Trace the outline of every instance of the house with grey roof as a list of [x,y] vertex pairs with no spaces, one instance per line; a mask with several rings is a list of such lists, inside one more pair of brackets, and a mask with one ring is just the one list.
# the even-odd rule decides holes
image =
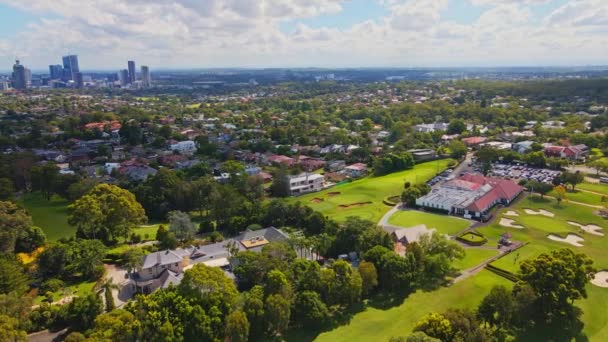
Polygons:
[[264,246],[270,243],[287,241],[289,237],[285,232],[273,227],[263,229],[253,231],[247,230],[235,238],[212,244],[179,248],[172,250],[163,250],[148,254],[143,259],[142,265],[135,273],[131,274],[131,284],[137,293],[151,293],[160,288],[165,288],[171,285],[176,285],[180,283],[184,272],[195,265],[201,263],[211,267],[220,267],[226,271],[230,266],[231,250],[260,252]]

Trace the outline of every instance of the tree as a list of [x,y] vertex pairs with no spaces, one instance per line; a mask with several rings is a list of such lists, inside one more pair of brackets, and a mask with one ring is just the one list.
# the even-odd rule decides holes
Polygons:
[[168,231],[164,225],[160,225],[158,229],[157,230],[155,238],[159,243],[158,245],[160,249],[173,249],[177,247],[178,243],[177,239],[173,233]]
[[304,291],[297,294],[294,305],[295,310],[294,314],[296,322],[303,325],[306,328],[317,328],[325,324],[328,320],[330,315],[327,306],[321,299],[318,293],[313,291]]
[[583,173],[579,171],[574,172],[570,172],[566,171],[561,174],[561,178],[562,178],[564,182],[571,185],[573,191],[575,190],[575,186],[583,182],[585,177],[584,173]]
[[558,203],[560,205],[563,200],[567,200],[566,188],[562,185],[558,185],[554,187],[554,189],[556,196],[555,196]]
[[450,341],[453,333],[451,324],[449,320],[441,314],[435,313],[430,313],[417,322],[413,330],[415,332],[420,331],[431,337],[436,338],[442,341]]
[[14,292],[21,294],[27,290],[29,280],[24,271],[23,267],[14,256],[8,255],[2,256],[0,255],[0,276],[0,294],[4,294]]
[[277,335],[283,334],[287,328],[290,320],[291,310],[289,301],[280,294],[274,294],[267,297],[265,303],[265,314],[266,322],[272,334]]
[[103,281],[100,287],[101,291],[102,289],[104,293],[105,304],[105,308],[106,312],[110,312],[116,308],[112,292],[112,290],[119,290],[120,288],[119,286],[113,283],[112,278],[108,278]]
[[376,226],[373,222],[355,217],[347,217],[345,222],[341,226],[336,233],[335,238],[329,252],[330,255],[337,255],[354,251],[356,252],[363,253],[375,246],[384,246],[388,248],[392,248],[393,244],[389,235],[383,230]]
[[379,283],[381,287],[389,291],[398,292],[410,290],[413,286],[416,278],[416,264],[412,255],[406,255],[406,258],[400,256],[393,252],[391,252],[383,255],[379,261]]
[[447,134],[462,134],[462,132],[466,131],[467,128],[465,123],[461,120],[457,119],[456,120],[452,120],[449,124],[447,130]]
[[416,331],[418,332],[414,332],[405,339],[405,342],[441,342],[441,340],[431,337],[420,331]]
[[286,197],[291,194],[290,190],[290,186],[287,169],[283,166],[279,167],[273,175],[272,183],[270,187],[270,193],[275,197]]
[[103,272],[103,261],[106,251],[105,246],[98,240],[73,240],[66,243],[57,243],[44,250],[39,256],[37,261],[38,265],[38,272],[45,277],[60,277],[68,279],[75,276],[87,279],[97,279]]
[[376,287],[378,284],[378,276],[376,268],[373,263],[366,261],[362,261],[359,265],[358,269],[362,280],[362,291],[364,296],[368,296]]
[[537,167],[541,167],[541,168],[546,166],[546,161],[544,153],[541,151],[537,151],[539,152],[532,152],[528,153],[523,156],[523,161],[527,164],[531,166]]
[[68,222],[78,228],[77,235],[89,239],[99,238],[107,244],[113,243],[119,237],[123,237],[127,238],[133,226],[140,224],[145,223],[147,219],[143,208],[137,201],[132,193],[117,186],[106,184],[99,184],[88,193],[69,206],[70,213],[68,217]]
[[466,155],[468,150],[466,146],[462,141],[458,140],[453,140],[449,143],[448,147],[450,151],[450,155],[452,158],[459,159],[465,156]]
[[449,308],[443,315],[450,323],[452,330],[452,334],[451,341],[467,341],[486,342],[491,340],[486,331],[482,328],[473,311],[466,309],[457,309]]
[[421,192],[420,191],[417,187],[410,187],[405,189],[402,193],[401,198],[402,203],[407,207],[415,207],[417,199],[422,196]]
[[184,241],[191,240],[196,232],[196,226],[192,222],[188,214],[180,211],[174,211],[169,213],[169,218],[170,224],[169,231],[174,234],[177,239]]
[[243,293],[243,309],[247,316],[250,327],[250,336],[260,336],[266,329],[264,305],[264,289],[259,285],[255,285],[250,291]]
[[121,309],[117,309],[110,312],[99,315],[94,322],[94,328],[90,337],[95,341],[99,340],[104,341],[112,341],[135,342],[141,340],[142,330],[141,322],[139,322],[131,312]]
[[546,314],[558,314],[570,308],[572,302],[575,300],[588,297],[585,287],[594,271],[592,266],[593,261],[584,254],[574,252],[570,249],[558,249],[548,253],[544,253],[533,259],[526,260],[521,263],[519,273],[521,280],[529,284],[538,297],[540,310]]
[[245,313],[241,311],[234,311],[227,316],[226,321],[226,330],[225,328],[226,339],[224,339],[228,342],[248,342],[250,324]]
[[499,326],[504,327],[510,322],[514,304],[510,291],[505,287],[501,285],[498,285],[493,287],[488,295],[483,299],[478,308],[478,316],[485,324],[489,324],[492,326]]
[[553,189],[553,188],[552,184],[541,182],[534,180],[527,182],[527,187],[530,191],[531,192],[536,192],[540,194],[542,199],[543,197]]
[[56,183],[59,177],[59,169],[56,165],[51,163],[47,163],[47,164],[35,166],[31,168],[31,174],[32,190],[36,191],[40,191],[47,200],[49,200],[53,194],[56,187]]
[[292,292],[291,285],[288,280],[284,273],[276,269],[269,272],[266,277],[265,292],[266,296],[273,294],[280,294],[287,298],[291,298]]
[[85,331],[93,327],[94,319],[103,312],[103,304],[99,297],[95,293],[91,293],[84,296],[76,297],[67,305],[66,314],[66,320],[72,328],[78,331]]
[[27,212],[12,202],[4,201],[0,201],[0,252],[11,253],[14,251],[17,240],[27,229],[33,225],[32,219],[27,213]]
[[19,322],[17,319],[10,317],[6,315],[0,315],[0,340],[3,341],[20,342],[24,342],[28,341],[27,337],[26,332],[19,328]]
[[34,226],[30,226],[22,230],[16,241],[15,251],[20,252],[24,252],[29,253],[33,251],[45,243],[46,237],[42,229],[38,227]]
[[202,308],[207,311],[214,307],[224,315],[229,313],[236,299],[238,292],[235,286],[234,281],[227,277],[221,269],[214,267],[210,267],[203,264],[199,263],[184,273],[183,279],[178,287],[180,294],[197,304],[201,305]]
[[137,269],[143,265],[143,259],[146,254],[142,248],[131,248],[124,253],[123,256],[124,263],[123,266],[129,274]]
[[12,180],[8,178],[0,178],[0,200],[6,200],[12,198],[15,192],[15,188]]

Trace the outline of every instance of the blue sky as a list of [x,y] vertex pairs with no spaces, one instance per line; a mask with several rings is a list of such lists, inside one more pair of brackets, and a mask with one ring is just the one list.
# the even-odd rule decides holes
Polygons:
[[608,55],[608,0],[274,0],[149,0],[145,1],[43,0],[0,0],[0,69],[7,69],[16,55],[31,68],[45,68],[69,51],[78,54],[84,69],[120,69],[126,60],[135,59],[145,64],[161,67],[289,67],[309,66],[331,67],[376,66],[490,66],[525,65],[570,65],[607,64],[605,60]]

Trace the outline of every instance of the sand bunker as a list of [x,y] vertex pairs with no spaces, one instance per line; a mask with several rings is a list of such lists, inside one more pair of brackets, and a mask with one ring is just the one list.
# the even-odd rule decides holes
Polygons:
[[310,202],[315,203],[319,203],[325,201],[321,198],[314,198],[310,200],[312,201]]
[[554,234],[550,234],[549,233],[548,238],[554,241],[563,242],[577,247],[581,247],[584,246],[580,243],[584,241],[584,239],[583,238],[577,235],[573,234],[569,234],[564,238]]
[[358,202],[360,203],[344,204],[338,206],[341,208],[350,208],[357,207],[373,203],[371,202]]
[[591,224],[589,225],[583,225],[576,222],[568,221],[566,223],[576,226],[580,228],[584,231],[591,234],[600,236],[604,236],[604,233],[600,232],[604,229],[596,225]]
[[608,288],[608,271],[600,271],[595,274],[595,275],[591,282],[594,285],[605,288]]
[[525,212],[530,215],[541,215],[549,217],[553,217],[555,216],[554,213],[541,209],[537,211],[529,209],[524,209]]
[[342,194],[341,193],[341,192],[330,192],[326,194],[330,197],[335,196]]
[[516,212],[516,211],[510,210],[504,213],[505,216],[509,216],[516,217],[520,215]]
[[513,228],[522,229],[525,227],[517,224],[514,224],[515,221],[510,219],[502,218],[498,224],[504,227],[508,227]]

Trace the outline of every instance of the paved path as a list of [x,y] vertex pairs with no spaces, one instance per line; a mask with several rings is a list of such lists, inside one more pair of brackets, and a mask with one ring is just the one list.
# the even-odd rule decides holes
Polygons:
[[[597,209],[603,209],[604,207],[599,205],[595,205],[579,202],[567,199],[563,201],[566,203],[566,202],[568,203],[580,205]],[[557,199],[555,197],[547,195],[544,195],[545,198],[553,199]]]
[[602,196],[606,196],[606,194],[604,193],[599,192],[591,190],[589,190],[577,188],[576,191],[585,192],[594,194]]

